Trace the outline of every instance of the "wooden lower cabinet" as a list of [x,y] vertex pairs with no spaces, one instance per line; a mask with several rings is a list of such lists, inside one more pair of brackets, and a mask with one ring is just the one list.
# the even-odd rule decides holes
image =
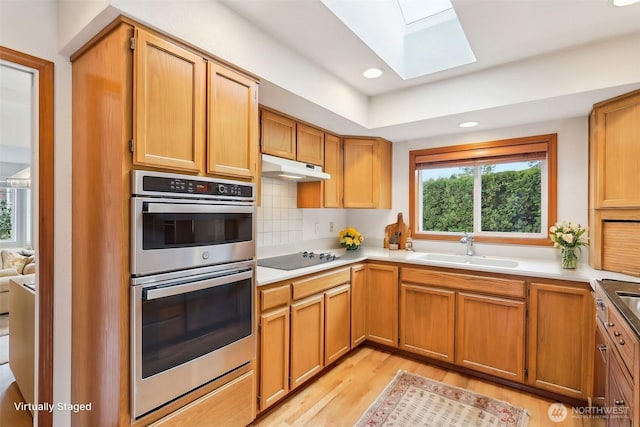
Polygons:
[[458,365],[488,374],[518,382],[524,382],[525,322],[525,302],[494,297],[465,293],[459,293],[457,297],[456,332],[455,342],[456,354],[455,360]]
[[256,409],[253,391],[255,387],[255,374],[253,370],[241,376],[152,424],[151,427],[172,427],[212,425],[213,420],[220,420],[214,424],[232,427],[243,427],[252,422],[256,414]]
[[528,321],[528,383],[538,388],[585,400],[592,395],[593,385],[594,346],[595,342],[594,303],[590,285],[577,283],[564,285],[534,282],[530,284],[529,314]]
[[367,270],[366,265],[362,264],[351,268],[351,347],[353,348],[366,340],[366,319],[367,313],[366,309],[367,275]]
[[290,389],[294,389],[321,370],[324,366],[324,294],[318,294],[291,304],[291,330]]
[[351,286],[347,284],[328,291],[324,293],[325,323],[324,366],[328,365],[347,353],[351,349],[350,322]]
[[367,271],[366,310],[367,310],[366,333],[366,339],[375,342],[394,347],[398,347],[398,267],[392,265],[376,264],[367,264]]
[[429,357],[454,363],[454,335],[455,291],[402,283],[400,287],[400,348]]
[[260,373],[260,379],[258,392],[260,409],[263,410],[279,400],[289,392],[289,363],[290,341],[290,307],[286,306],[260,314],[260,337],[259,341],[260,355],[259,361]]
[[608,375],[605,404],[605,408],[612,408],[616,410],[615,415],[608,418],[606,424],[607,427],[633,427],[634,406],[639,404],[633,401],[633,384],[630,380],[623,365],[618,356],[615,352],[610,352],[608,358]]

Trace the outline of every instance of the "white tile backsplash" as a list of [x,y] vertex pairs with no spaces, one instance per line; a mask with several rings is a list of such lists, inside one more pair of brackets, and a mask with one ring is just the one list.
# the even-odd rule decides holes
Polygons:
[[294,182],[290,182],[264,177],[262,179],[262,193],[261,206],[257,212],[257,217],[258,236],[257,243],[259,247],[292,243],[302,239],[302,221],[297,220],[302,216],[298,213],[297,204],[297,184]]
[[[280,246],[286,248],[289,244],[290,252],[294,252],[309,245],[314,246],[318,239],[337,239],[337,234],[341,229],[346,227],[346,209],[297,209],[297,183],[262,176],[261,205],[257,210],[257,248]],[[333,231],[329,230],[333,223]]]

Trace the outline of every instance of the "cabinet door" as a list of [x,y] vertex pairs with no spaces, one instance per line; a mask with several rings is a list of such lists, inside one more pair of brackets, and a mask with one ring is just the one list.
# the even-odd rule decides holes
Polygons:
[[202,168],[203,147],[205,135],[205,62],[201,57],[168,41],[136,28],[136,45],[134,53],[134,164],[195,172]]
[[289,354],[290,344],[289,327],[290,321],[288,305],[279,309],[270,311],[260,316],[260,337],[259,341],[260,351],[260,362],[259,400],[260,410],[267,408],[287,394],[289,390]]
[[262,110],[261,115],[261,151],[264,153],[294,160],[296,159],[296,122],[293,120],[266,110]]
[[605,401],[607,409],[612,409],[616,411],[615,416],[611,416],[606,423],[607,427],[633,427],[634,407],[640,403],[633,400],[633,387],[632,380],[628,375],[619,358],[617,353],[614,349],[609,355],[608,360],[608,375]]
[[297,140],[296,157],[298,161],[321,166],[324,166],[324,132],[318,129],[299,123],[297,123]]
[[351,268],[351,349],[362,343],[366,338],[366,265],[359,265]]
[[325,292],[325,351],[324,362],[325,366],[336,360],[350,350],[350,315],[351,289],[350,285],[344,285]]
[[207,153],[207,173],[229,175],[235,177],[256,179],[257,174],[258,140],[258,86],[256,82],[240,74],[214,63],[208,62],[208,130]]
[[401,283],[400,312],[400,348],[419,354],[453,363],[454,359],[454,324],[455,292],[453,291]]
[[304,382],[322,369],[324,364],[324,294],[319,294],[291,304],[291,377],[290,388],[293,389]]
[[342,208],[342,187],[343,183],[342,174],[342,161],[343,153],[342,142],[339,137],[329,134],[325,134],[325,146],[324,171],[331,175],[330,179],[322,182],[324,189],[324,208]]
[[458,293],[456,307],[456,337],[455,342],[456,364],[478,371],[520,382],[524,382],[524,356],[525,344],[524,337],[525,315],[525,302],[464,293]]
[[297,184],[297,208],[340,208],[343,206],[342,201],[342,196],[343,192],[342,163],[343,152],[342,143],[340,138],[330,134],[325,134],[325,147],[324,170],[332,176],[329,180],[305,182],[301,182]]
[[367,305],[367,319],[366,323],[367,339],[376,342],[397,348],[398,342],[398,268],[394,266],[372,264],[367,265],[367,287],[366,291]]
[[354,139],[346,138],[344,142],[344,151],[343,176],[344,184],[343,195],[345,208],[376,208],[387,209],[391,208],[391,144],[385,141],[377,139]]
[[530,300],[528,326],[529,335],[528,344],[528,383],[538,388],[585,400],[592,395],[594,353],[593,349],[595,336],[594,323],[594,304],[590,287],[534,283],[530,284]]
[[591,151],[592,159],[597,168],[596,175],[594,208],[640,207],[640,176],[637,172],[640,167],[640,144],[638,144],[638,135],[640,135],[640,91],[631,94],[619,97],[604,103],[598,104],[594,110],[594,120],[595,128],[592,133]]

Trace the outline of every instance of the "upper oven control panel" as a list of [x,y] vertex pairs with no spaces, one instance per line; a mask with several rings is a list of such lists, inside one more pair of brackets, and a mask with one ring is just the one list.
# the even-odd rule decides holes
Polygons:
[[138,195],[180,197],[208,198],[241,200],[248,201],[253,201],[255,188],[254,184],[250,183],[204,177],[195,177],[186,175],[172,174],[137,170],[133,172],[133,194]]

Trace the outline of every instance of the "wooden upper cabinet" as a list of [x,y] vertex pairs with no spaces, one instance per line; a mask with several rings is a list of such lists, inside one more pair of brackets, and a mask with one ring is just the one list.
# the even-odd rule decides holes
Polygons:
[[202,57],[171,42],[138,28],[135,31],[134,69],[134,95],[133,99],[134,119],[134,164],[194,172],[201,171],[205,128],[205,62]]
[[589,263],[593,268],[640,276],[640,269],[636,260],[639,252],[637,242],[640,237],[640,176],[637,172],[640,168],[640,91],[635,91],[595,104],[590,116],[589,195]]
[[294,160],[296,159],[296,121],[289,118],[272,112],[267,110],[261,110],[261,151],[264,153]]
[[586,284],[561,285],[542,283],[530,283],[530,302],[528,324],[528,354],[529,372],[528,383],[538,388],[585,400],[592,395],[593,376],[595,324],[594,304],[590,286]]
[[342,164],[343,156],[342,140],[338,137],[332,134],[324,133],[324,139],[325,153],[323,170],[331,176],[329,180],[306,182],[298,183],[298,188],[297,207],[302,208],[342,208],[343,180],[343,162]]
[[329,134],[325,134],[324,148],[325,152],[324,161],[324,171],[332,176],[329,180],[323,181],[323,200],[325,208],[342,208],[343,176],[342,178],[343,170],[343,151],[342,142],[339,137]]
[[640,90],[594,105],[591,121],[591,140],[590,144],[592,164],[595,168],[595,176],[592,180],[592,208],[640,208],[640,148]]
[[207,73],[208,77],[208,129],[207,152],[207,173],[214,174],[219,174],[252,179],[257,178],[258,144],[259,135],[258,102],[258,85],[255,81],[229,69],[208,61]]
[[344,140],[343,195],[345,208],[368,208],[391,209],[391,143],[380,138],[347,138]]
[[322,166],[324,166],[324,157],[325,153],[324,138],[324,131],[299,123],[297,125],[297,138],[296,159],[301,162]]

